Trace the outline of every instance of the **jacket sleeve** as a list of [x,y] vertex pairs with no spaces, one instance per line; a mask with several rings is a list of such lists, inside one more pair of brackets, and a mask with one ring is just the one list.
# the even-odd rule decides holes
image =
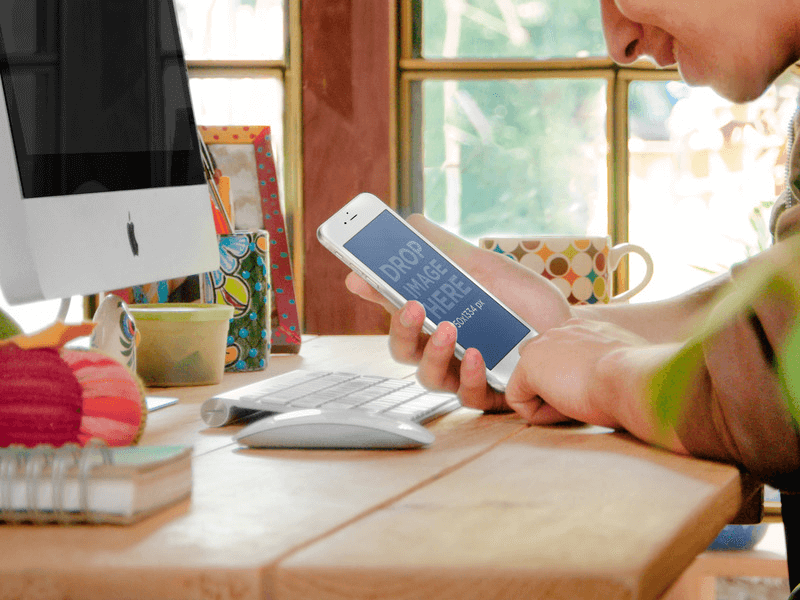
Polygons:
[[789,194],[787,190],[780,196],[775,205],[771,214],[770,223],[770,229],[776,242],[787,239],[790,236],[800,232],[800,204],[792,204]]
[[[786,491],[800,491],[800,432],[790,413],[777,373],[775,359],[798,315],[791,303],[767,293],[759,296],[748,311],[739,314],[720,331],[703,343],[704,362],[699,377],[696,396],[687,400],[677,428],[678,434],[686,449],[693,455],[735,463],[765,483]],[[760,255],[744,268],[763,268],[783,250],[784,244],[779,243]],[[800,265],[791,276],[800,284]],[[800,357],[789,357],[790,361],[800,367]],[[737,269],[733,270],[733,280],[735,285]]]

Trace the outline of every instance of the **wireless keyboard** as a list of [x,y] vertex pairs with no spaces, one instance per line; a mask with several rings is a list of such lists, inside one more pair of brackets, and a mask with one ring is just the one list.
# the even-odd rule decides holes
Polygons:
[[256,417],[258,413],[273,413],[312,408],[338,410],[355,410],[385,415],[421,424],[451,411],[461,406],[454,394],[432,392],[410,380],[337,372],[296,370],[220,394],[206,400],[201,407],[202,420],[209,426],[219,427],[244,418]]

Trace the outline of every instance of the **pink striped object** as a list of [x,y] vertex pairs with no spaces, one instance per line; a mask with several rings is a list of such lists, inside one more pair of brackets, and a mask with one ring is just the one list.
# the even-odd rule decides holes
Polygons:
[[116,360],[98,352],[47,348],[23,349],[11,343],[0,345],[0,447],[18,443],[31,447],[42,442],[58,446],[68,442],[84,444],[93,437],[101,438],[112,446],[123,446],[137,443],[143,432],[146,420],[143,386],[137,376]]
[[139,379],[117,360],[98,352],[88,351],[64,350],[61,354],[62,358],[71,369],[82,388],[82,416],[77,438],[79,443],[84,444],[94,437],[102,438],[111,446],[123,446],[136,443],[142,435],[146,420],[146,410],[144,400],[144,390]]

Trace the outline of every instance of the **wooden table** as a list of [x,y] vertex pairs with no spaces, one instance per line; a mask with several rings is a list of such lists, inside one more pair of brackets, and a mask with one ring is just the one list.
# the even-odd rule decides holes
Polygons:
[[388,355],[384,336],[307,338],[298,356],[272,356],[267,372],[227,375],[221,385],[156,391],[180,396],[179,404],[151,413],[142,444],[191,443],[194,447],[194,485],[192,499],[131,526],[0,526],[0,598],[161,599],[334,599],[357,598],[421,599],[658,598],[738,511],[742,497],[739,471],[732,467],[673,455],[601,428],[569,426],[533,428],[513,414],[489,415],[463,408],[429,425],[438,438],[430,448],[410,451],[343,451],[251,450],[238,447],[230,437],[237,427],[206,429],[199,416],[200,402],[218,390],[301,367],[360,371],[412,378],[413,368],[395,364]]

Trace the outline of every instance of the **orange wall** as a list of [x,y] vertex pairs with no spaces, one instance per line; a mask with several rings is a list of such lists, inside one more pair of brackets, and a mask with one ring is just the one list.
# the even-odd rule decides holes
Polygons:
[[360,192],[369,192],[388,200],[390,185],[390,95],[389,32],[390,4],[376,0],[325,0],[302,3],[301,16],[303,39],[303,132],[305,247],[305,330],[309,333],[331,334],[342,333],[384,333],[389,322],[384,311],[348,293],[343,282],[348,269],[318,243],[315,233],[320,223]]

